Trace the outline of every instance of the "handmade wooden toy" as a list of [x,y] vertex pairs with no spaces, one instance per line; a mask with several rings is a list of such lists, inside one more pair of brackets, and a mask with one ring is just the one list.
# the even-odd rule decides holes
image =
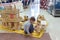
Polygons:
[[45,15],[39,15],[37,19],[37,21],[41,21],[41,27],[42,25],[41,29],[45,29],[47,25],[47,22],[44,16]]
[[44,20],[45,20],[45,19],[44,15],[39,15],[37,19],[37,21]]
[[35,27],[35,31],[38,33],[40,33],[42,25],[41,27],[41,21],[38,21]]
[[28,20],[28,16],[24,16],[24,21],[27,21]]
[[19,10],[17,9],[16,8],[15,4],[13,9],[12,6],[5,6],[5,10],[3,10],[1,14],[2,18],[2,24],[8,28],[14,29],[14,30],[18,29],[20,19],[19,21]]

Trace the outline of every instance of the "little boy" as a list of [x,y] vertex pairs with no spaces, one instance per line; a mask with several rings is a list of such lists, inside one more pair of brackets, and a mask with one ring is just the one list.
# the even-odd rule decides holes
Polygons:
[[29,35],[34,31],[33,24],[35,22],[35,18],[33,17],[31,17],[30,20],[26,21],[24,25],[24,30],[25,34],[28,34]]

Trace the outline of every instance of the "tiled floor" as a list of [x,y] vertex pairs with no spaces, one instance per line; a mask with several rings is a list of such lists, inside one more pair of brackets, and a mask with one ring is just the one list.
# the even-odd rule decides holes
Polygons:
[[51,40],[51,39],[48,33],[46,33],[39,39],[40,38],[28,37],[30,36],[26,37],[26,36],[14,33],[0,33],[0,40]]
[[[46,33],[47,31],[50,35],[52,40],[60,40],[60,17],[54,17],[47,12],[46,10],[40,9],[39,9],[38,5],[39,7],[39,3],[37,4],[33,4],[28,7],[30,8],[23,10],[25,11],[19,14],[22,15],[28,15],[30,18],[32,16],[37,17],[38,14],[43,15],[44,15],[46,19],[48,22],[48,26],[46,30]],[[0,33],[2,32],[6,32],[4,31],[0,31]],[[35,3],[36,3],[36,2],[35,1]]]

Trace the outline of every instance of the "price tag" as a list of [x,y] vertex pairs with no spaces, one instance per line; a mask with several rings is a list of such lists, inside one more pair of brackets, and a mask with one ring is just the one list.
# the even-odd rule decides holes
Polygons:
[[45,21],[41,21],[41,25],[47,25],[47,22]]

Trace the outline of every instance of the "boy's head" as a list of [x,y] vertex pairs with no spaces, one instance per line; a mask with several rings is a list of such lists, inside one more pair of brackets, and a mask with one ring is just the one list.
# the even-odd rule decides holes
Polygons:
[[33,24],[35,21],[35,17],[31,17],[30,20],[31,23]]

